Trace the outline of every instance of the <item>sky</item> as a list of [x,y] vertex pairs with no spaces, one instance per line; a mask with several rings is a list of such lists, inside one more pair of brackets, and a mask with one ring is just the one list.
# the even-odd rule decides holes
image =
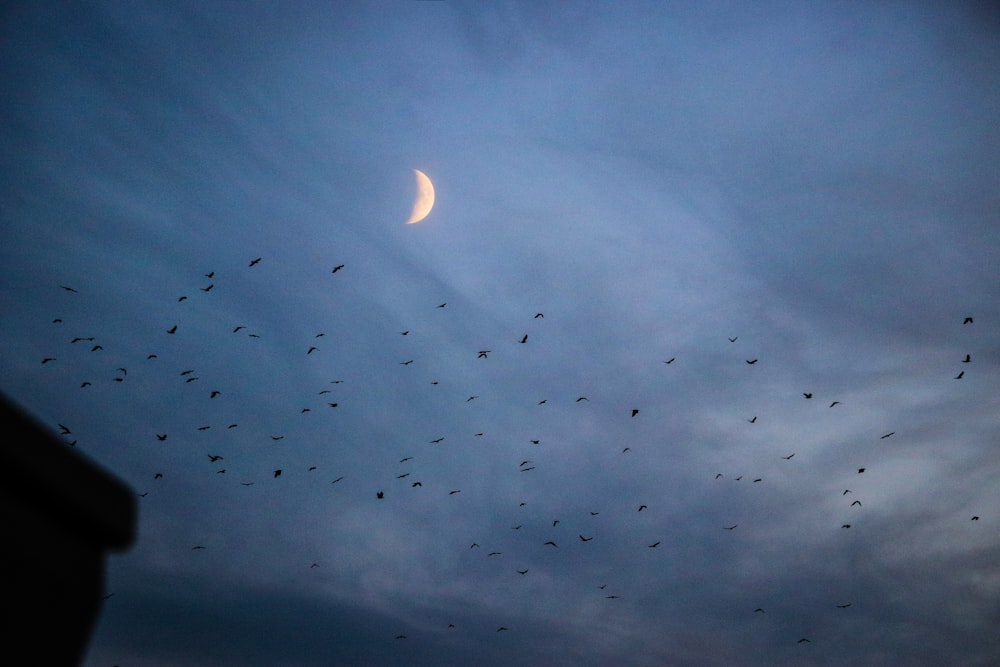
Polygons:
[[[135,546],[108,557],[104,604],[84,662],[87,667],[407,665],[988,665],[1000,661],[1000,186],[1000,13],[988,3],[465,3],[455,2],[97,2],[6,2],[0,14],[0,390],[136,492],[139,516]],[[417,193],[414,168],[434,182],[435,206],[422,222],[405,225]]]

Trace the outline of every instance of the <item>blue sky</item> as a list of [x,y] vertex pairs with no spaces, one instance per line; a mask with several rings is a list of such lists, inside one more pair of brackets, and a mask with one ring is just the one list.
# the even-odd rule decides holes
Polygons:
[[[6,5],[0,21],[0,155],[0,373],[3,391],[129,485],[139,494],[138,542],[108,562],[107,598],[85,665],[555,665],[994,664],[1000,655],[998,385],[1000,356],[999,15],[984,4],[608,3],[183,3],[41,3]],[[424,222],[405,225],[416,191],[413,168],[435,183],[436,204]]]

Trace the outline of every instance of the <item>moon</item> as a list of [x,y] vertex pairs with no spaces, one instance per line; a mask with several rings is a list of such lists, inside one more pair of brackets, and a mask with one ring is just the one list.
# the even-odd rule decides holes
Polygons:
[[410,217],[407,221],[407,224],[414,224],[424,219],[430,212],[433,207],[435,199],[435,194],[433,184],[426,174],[418,170],[413,169],[417,180],[418,193],[413,205],[412,211]]

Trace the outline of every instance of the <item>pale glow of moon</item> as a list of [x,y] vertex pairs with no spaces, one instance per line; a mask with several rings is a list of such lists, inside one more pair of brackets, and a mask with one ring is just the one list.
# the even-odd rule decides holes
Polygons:
[[410,218],[407,220],[407,224],[414,224],[424,219],[430,212],[433,207],[435,199],[435,194],[433,185],[427,175],[418,170],[414,169],[418,187],[418,193],[414,203]]

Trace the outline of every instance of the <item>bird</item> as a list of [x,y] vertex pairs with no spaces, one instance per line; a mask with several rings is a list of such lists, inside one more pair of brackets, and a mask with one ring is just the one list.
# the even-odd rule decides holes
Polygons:
[[880,436],[880,439],[885,439],[893,435],[894,435],[895,432],[890,432]]
[[534,315],[533,319],[542,318],[544,318],[544,314],[540,312],[539,312]]
[[183,295],[178,298],[178,302],[183,302],[183,301],[187,300],[188,297],[185,295]]
[[508,630],[508,628],[504,626],[500,626],[497,630],[497,632],[506,631]]
[[45,357],[41,362],[43,365],[57,360],[56,358],[50,357]]
[[466,402],[469,402],[475,399],[476,398],[479,396],[473,395],[468,398],[467,398]]
[[256,265],[261,261],[262,257],[258,257],[250,261],[249,266],[252,267]]
[[643,504],[641,504],[638,509],[637,511],[640,512],[644,510],[644,509],[648,509],[647,505]]
[[502,552],[493,551],[495,552],[489,552],[488,556],[491,556],[502,555]]
[[584,536],[580,535],[579,536],[580,540],[584,542],[590,541],[593,540],[593,537],[585,538]]
[[75,337],[69,342],[73,343],[82,342],[80,341],[92,342],[94,341],[94,337]]
[[158,472],[154,474],[154,479],[159,479],[163,477],[163,474]]
[[530,466],[532,467],[523,468],[522,467],[521,472],[525,472],[530,471],[535,469],[535,466]]
[[789,460],[796,454],[794,453],[791,454],[787,456],[782,456],[781,458],[785,460]]
[[473,543],[470,545],[470,549],[473,548],[477,548],[481,546],[477,543]]
[[615,595],[609,595],[605,597],[608,599],[617,599],[621,596]]
[[203,291],[206,292],[210,291],[214,286],[214,282],[206,287],[199,288]]
[[59,286],[66,291],[74,293],[79,293],[77,292],[79,291],[72,287],[63,285]]
[[220,455],[214,455],[208,454],[210,455],[207,455],[211,462],[216,462],[223,459],[224,458]]
[[979,519],[981,518],[977,515],[973,515],[970,520],[975,521],[981,520]]
[[858,469],[858,473],[861,474],[865,472],[866,468],[863,467]]
[[271,435],[273,436],[270,436],[273,441],[279,441],[285,438],[283,437],[285,436],[277,436]]
[[717,473],[717,476],[716,474],[715,479],[719,479],[719,478],[723,477],[723,474],[721,473]]
[[631,417],[632,417],[636,416],[639,412],[639,409],[632,409],[631,412]]
[[546,403],[547,403],[547,399],[542,399],[544,400],[539,401],[537,405],[542,405]]
[[102,350],[103,350],[103,347],[101,345],[97,344],[98,345],[94,345],[91,349],[91,352]]
[[413,457],[412,456],[408,456],[403,458],[398,462],[403,463],[413,459]]
[[206,548],[206,547],[199,545],[195,545],[197,546],[192,547],[192,550],[202,550]]
[[673,357],[670,359],[663,362],[666,364],[671,364],[675,361],[675,357]]
[[739,525],[737,524],[732,525],[734,526],[725,527],[726,530],[733,530]]
[[755,416],[752,418],[747,420],[749,423],[754,424],[757,420],[757,416]]
[[62,435],[66,435],[71,434],[71,430],[69,428],[62,424],[56,424],[59,428]]
[[846,495],[847,493],[851,493],[851,490],[846,488],[842,494],[842,495]]
[[599,515],[599,512],[590,511],[590,515],[592,516],[596,516]]
[[737,337],[732,337],[728,338],[729,342],[734,343],[738,339],[738,335]]
[[754,483],[761,482],[762,480],[762,478],[757,478],[753,480]]
[[853,604],[851,603],[848,603],[844,604],[840,604],[836,605],[837,608],[844,609],[849,607]]
[[806,399],[811,399],[813,396],[813,394],[809,392],[804,392],[803,395]]
[[410,473],[403,473],[405,474],[397,475],[396,477],[397,479],[401,479],[406,477],[410,475]]
[[273,477],[275,478],[279,477],[282,473],[282,469],[275,469],[273,473]]
[[331,484],[335,484],[339,482],[345,478],[342,476],[341,476],[331,482]]
[[758,359],[757,358],[750,360],[746,360],[746,363],[750,365],[757,363]]
[[378,491],[376,495],[377,499],[384,499],[384,492],[380,491]]
[[661,542],[659,541],[656,542],[652,544],[648,545],[646,545],[650,548],[655,548],[659,546]]
[[964,375],[964,371],[961,371],[954,379],[958,380],[962,379]]
[[971,362],[971,355],[969,354],[967,354],[965,358],[962,361],[962,363],[967,363]]
[[167,331],[168,334],[175,334],[177,330],[177,325],[175,324],[169,329]]
[[511,529],[514,530],[520,530],[523,526],[523,524],[519,524],[516,526],[512,526]]
[[165,441],[167,438],[167,434],[156,434],[157,439],[160,441]]
[[848,529],[851,527],[851,524],[843,524],[841,528]]
[[214,398],[221,394],[221,391],[215,390],[213,390],[210,394],[210,398]]
[[399,333],[402,333],[400,334],[405,336],[409,334],[410,332],[411,331],[407,330]]
[[413,363],[413,361],[412,359],[404,362],[400,362],[400,365],[408,365]]
[[858,500],[856,500],[852,502],[851,505],[852,506],[856,505],[861,506],[861,502]]
[[442,442],[444,439],[444,437],[440,437],[438,438],[430,441],[430,443],[435,444]]
[[517,571],[519,574],[524,575],[530,570],[526,569],[524,570],[517,570]]
[[537,444],[536,445],[540,443],[540,440],[536,439],[532,439],[529,441],[533,444]]
[[490,350],[480,350],[478,353],[478,357],[476,358],[488,358],[488,354],[492,351]]
[[236,333],[243,329],[247,328],[246,327],[245,325],[238,325],[233,329],[233,333]]
[[840,401],[836,401],[836,400],[832,402],[831,403],[829,406],[831,408],[841,403]]
[[811,643],[809,639],[805,638],[800,638],[797,643]]
[[590,400],[588,398],[584,396],[581,396],[577,398],[575,402],[588,401]]
[[543,544],[545,545],[550,545],[556,548],[558,548],[558,545],[553,541],[548,541]]
[[966,316],[963,321],[963,325],[965,324],[969,324],[973,323],[973,318],[970,316]]
[[766,613],[764,609],[759,607],[754,610],[754,613]]
[[554,527],[560,522],[558,521],[560,520],[556,519],[554,521],[553,519],[552,526]]
[[345,264],[339,264],[333,268],[331,273],[335,273],[344,268]]
[[449,490],[449,495],[453,495],[461,492],[459,491],[461,490],[451,490],[450,492]]
[[406,635],[398,635],[394,638],[398,640],[404,639],[407,639]]
[[314,346],[311,346],[307,351],[307,355],[312,353],[313,352],[318,350],[318,348]]
[[524,335],[520,340],[519,342],[523,344],[524,342],[525,344],[528,338],[528,334],[524,334]]

